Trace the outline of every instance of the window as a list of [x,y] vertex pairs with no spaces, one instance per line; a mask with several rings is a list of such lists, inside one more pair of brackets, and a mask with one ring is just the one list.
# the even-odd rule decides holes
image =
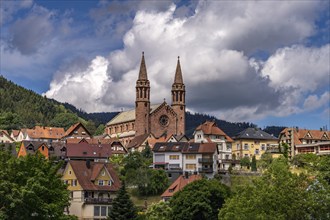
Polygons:
[[82,135],[85,135],[87,133],[84,131],[83,130]]
[[265,149],[265,144],[262,144],[261,146],[261,150],[264,151]]
[[77,186],[77,180],[75,179],[76,180],[72,180],[72,186]]
[[104,181],[102,180],[98,180],[98,185],[103,186],[104,185]]
[[196,170],[196,164],[186,164],[186,169],[189,170]]
[[196,159],[196,155],[194,155],[188,154],[187,156],[186,154],[186,159],[191,160],[192,159]]
[[107,207],[105,206],[101,206],[101,216],[107,216],[106,210],[107,212]]
[[108,186],[111,186],[112,185],[112,181],[110,180],[108,180]]
[[225,155],[225,159],[228,160],[229,160],[229,155]]
[[100,216],[100,206],[94,206],[94,216]]
[[179,160],[179,155],[170,155],[169,158],[171,160]]
[[244,150],[249,150],[249,145],[248,144],[244,144]]
[[320,146],[320,151],[329,151],[330,149],[330,145],[326,145],[324,146]]
[[74,131],[74,134],[78,134],[78,131]]
[[255,154],[258,155],[259,155],[260,151],[259,153],[259,149],[255,149]]
[[239,149],[240,151],[240,144],[238,144],[236,146],[238,151]]
[[225,150],[230,151],[231,149],[231,145],[229,144],[226,145],[227,149]]
[[199,133],[197,136],[197,139],[201,139],[201,135]]
[[260,144],[260,141],[254,141],[255,144]]
[[68,180],[64,180],[64,184],[68,185],[69,183],[69,181]]
[[105,170],[103,170],[101,174],[103,176],[105,176]]

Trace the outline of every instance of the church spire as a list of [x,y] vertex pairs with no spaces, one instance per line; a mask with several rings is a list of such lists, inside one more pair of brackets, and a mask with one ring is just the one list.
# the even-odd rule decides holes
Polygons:
[[180,63],[180,58],[178,55],[178,58],[176,70],[174,83],[177,84],[183,84],[183,80],[182,75]]
[[148,80],[146,66],[144,56],[144,52],[142,52],[142,57],[140,67],[139,76],[138,80]]

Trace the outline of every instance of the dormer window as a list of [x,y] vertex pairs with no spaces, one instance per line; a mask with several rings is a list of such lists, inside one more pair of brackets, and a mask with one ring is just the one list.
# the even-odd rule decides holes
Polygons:
[[102,180],[98,180],[98,184],[99,186],[103,186],[104,185],[104,181]]

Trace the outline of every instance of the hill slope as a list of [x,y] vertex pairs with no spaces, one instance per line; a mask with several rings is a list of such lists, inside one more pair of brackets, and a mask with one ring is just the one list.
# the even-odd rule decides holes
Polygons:
[[78,120],[77,115],[68,110],[62,105],[58,102],[54,100],[48,99],[30,90],[28,90],[9,81],[0,75],[0,128],[8,130],[14,129],[18,129],[24,127],[30,128],[36,125],[40,125],[47,126],[52,124],[53,120],[57,117],[64,116]]

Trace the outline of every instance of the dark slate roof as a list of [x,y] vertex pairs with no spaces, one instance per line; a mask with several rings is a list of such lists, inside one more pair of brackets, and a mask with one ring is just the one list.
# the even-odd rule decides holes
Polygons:
[[216,147],[216,143],[197,143],[179,142],[159,142],[154,145],[152,151],[157,152],[179,152],[187,154],[195,153],[206,154],[215,152],[217,148]]
[[269,140],[276,140],[277,138],[257,128],[247,128],[239,133],[232,138],[235,139],[252,139]]

